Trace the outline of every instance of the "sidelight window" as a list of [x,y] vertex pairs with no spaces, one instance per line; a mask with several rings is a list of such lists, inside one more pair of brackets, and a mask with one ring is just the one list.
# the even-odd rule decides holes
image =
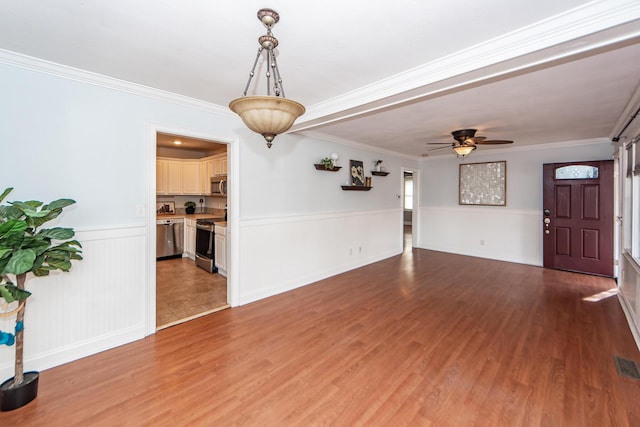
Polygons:
[[624,250],[637,260],[640,260],[640,146],[640,135],[634,141],[625,147],[626,154],[625,158],[626,166],[625,164],[626,176],[624,181],[623,198],[623,223],[622,238]]

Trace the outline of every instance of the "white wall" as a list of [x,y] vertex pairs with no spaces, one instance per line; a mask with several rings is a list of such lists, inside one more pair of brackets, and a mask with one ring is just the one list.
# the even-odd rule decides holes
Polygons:
[[[240,147],[241,174],[240,179],[240,235],[241,261],[239,300],[241,304],[291,289],[400,253],[402,249],[402,206],[401,201],[402,167],[417,167],[417,161],[398,158],[365,149],[302,135],[277,136],[271,149],[267,148],[261,136],[247,133]],[[364,161],[367,176],[373,168],[373,160],[382,158],[390,173],[387,177],[373,176],[371,191],[344,191],[340,188],[349,178],[349,159]],[[339,172],[317,171],[313,165],[334,152],[340,155],[336,165],[343,167]]]
[[[395,194],[401,194],[401,167],[417,168],[417,162],[306,136],[279,135],[272,149],[267,149],[261,136],[248,132],[237,117],[224,108],[49,64],[40,67],[37,60],[25,60],[0,50],[0,114],[4,118],[0,133],[4,154],[0,171],[0,183],[16,188],[7,200],[74,198],[77,202],[55,222],[75,228],[84,247],[84,260],[76,263],[70,273],[28,279],[28,287],[35,292],[29,301],[26,322],[25,369],[41,370],[138,339],[148,333],[148,319],[153,318],[155,287],[153,243],[154,239],[155,181],[155,139],[148,129],[159,128],[183,129],[193,134],[214,135],[218,141],[235,141],[229,154],[236,193],[230,194],[232,253],[231,265],[235,284],[231,291],[238,305],[290,289],[402,252],[401,205]],[[350,158],[363,160],[368,167],[375,158],[383,158],[391,173],[387,178],[375,177],[370,192],[344,192],[339,187],[348,177],[346,166],[338,173],[316,171],[312,164],[335,151],[344,167]],[[0,379],[12,376],[14,347],[0,346]],[[13,319],[1,319],[0,330],[13,331]]]
[[[519,147],[497,150],[477,150],[469,158],[459,159],[454,157],[429,159],[423,161],[421,167],[421,202],[418,211],[421,222],[418,244],[421,248],[541,266],[543,257],[542,238],[542,164],[547,163],[590,160],[604,160],[612,158],[613,146],[610,141],[602,139],[532,147]],[[462,206],[458,204],[458,184],[459,164],[507,160],[507,207]]]

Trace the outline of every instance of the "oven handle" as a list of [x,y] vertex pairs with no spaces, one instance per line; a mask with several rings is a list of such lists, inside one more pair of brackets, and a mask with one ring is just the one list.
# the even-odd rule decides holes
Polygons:
[[196,228],[198,229],[205,230],[210,232],[214,230],[214,226],[209,224],[196,224]]

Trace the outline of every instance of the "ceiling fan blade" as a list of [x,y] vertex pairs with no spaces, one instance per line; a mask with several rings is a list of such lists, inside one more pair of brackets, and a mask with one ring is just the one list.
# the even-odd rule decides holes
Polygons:
[[450,148],[450,143],[449,146],[443,147],[430,148],[429,150],[426,151],[430,151],[439,150],[445,148]]
[[495,145],[504,144],[510,144],[514,142],[510,140],[483,140],[481,141],[476,141],[476,144]]
[[449,142],[445,143],[426,143],[426,145],[449,145],[450,147],[451,143]]

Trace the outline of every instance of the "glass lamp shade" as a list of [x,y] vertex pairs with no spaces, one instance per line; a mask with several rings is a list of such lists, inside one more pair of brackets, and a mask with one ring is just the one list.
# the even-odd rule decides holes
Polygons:
[[263,135],[269,148],[275,136],[288,130],[293,124],[296,119],[305,112],[304,106],[297,102],[286,98],[271,96],[246,96],[230,101],[229,108],[240,116],[245,125],[250,129],[255,132]]
[[457,146],[453,147],[453,149],[459,156],[463,156],[463,157],[469,154],[474,150],[476,149],[476,146],[472,145],[459,145],[461,146]]

